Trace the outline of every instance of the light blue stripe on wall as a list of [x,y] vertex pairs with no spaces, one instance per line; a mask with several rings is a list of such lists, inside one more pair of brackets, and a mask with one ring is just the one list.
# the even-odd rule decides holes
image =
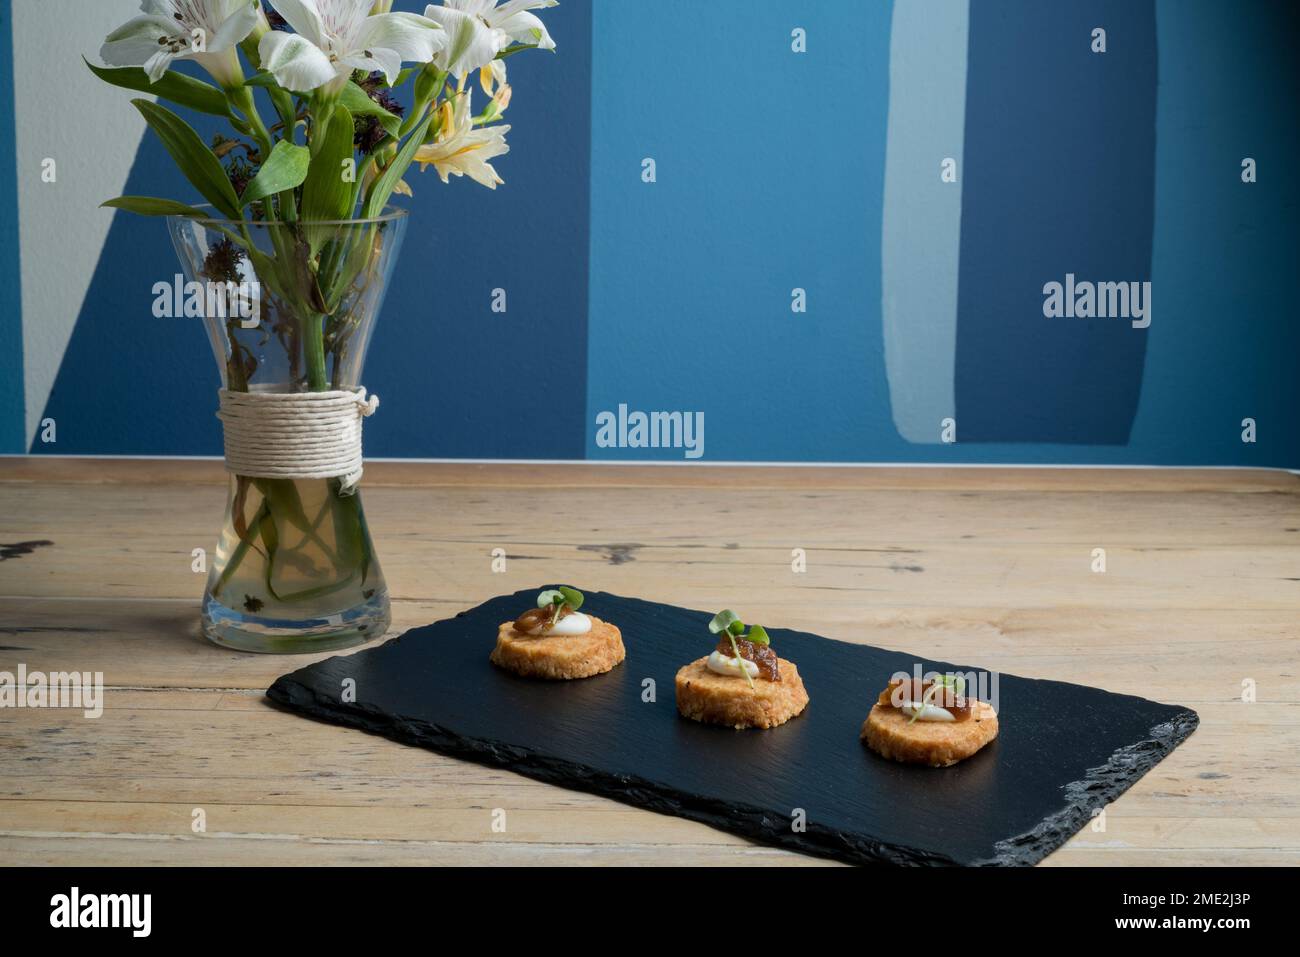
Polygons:
[[[960,250],[969,9],[968,0],[934,0],[926,4],[903,2],[895,4],[890,49],[890,100],[881,251],[883,338],[893,420],[900,434],[910,442],[939,443],[942,419],[955,415],[954,374],[956,354],[958,282]],[[941,177],[942,164],[949,159],[954,163],[951,177]]]
[[0,182],[8,192],[0,201],[0,453],[18,453],[24,451],[24,383],[21,298],[20,255],[18,240],[18,213],[13,98],[12,17],[11,0],[0,0],[0,102],[4,107],[0,123],[0,157]]

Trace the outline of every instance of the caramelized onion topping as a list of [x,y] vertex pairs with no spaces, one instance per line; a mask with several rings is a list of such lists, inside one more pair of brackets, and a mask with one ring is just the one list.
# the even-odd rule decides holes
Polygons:
[[956,693],[955,689],[943,685],[939,682],[914,679],[893,679],[877,699],[880,705],[901,709],[904,704],[922,702],[948,710],[957,722],[972,720],[975,699]]
[[572,610],[568,604],[563,604],[557,612],[554,606],[530,609],[518,617],[513,624],[514,630],[521,634],[530,634],[535,631],[542,630],[553,625],[561,619],[570,614]]
[[[760,675],[770,681],[780,681],[777,654],[768,646],[755,643],[736,636],[735,647],[741,657],[755,663],[759,670]],[[727,658],[734,656],[730,638],[723,633],[716,650]]]

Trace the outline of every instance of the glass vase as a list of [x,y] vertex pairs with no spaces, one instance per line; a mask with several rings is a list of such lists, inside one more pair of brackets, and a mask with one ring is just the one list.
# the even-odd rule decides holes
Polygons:
[[[319,392],[358,389],[367,348],[404,235],[406,213],[390,209],[375,219],[337,222],[261,223],[170,217],[168,227],[184,273],[183,303],[186,315],[201,314],[221,372],[223,388],[237,392]],[[202,609],[202,632],[217,644],[247,652],[308,653],[349,647],[382,635],[390,622],[389,593],[368,529],[359,491],[346,489],[342,478],[271,478],[231,474],[223,527],[211,562]]]

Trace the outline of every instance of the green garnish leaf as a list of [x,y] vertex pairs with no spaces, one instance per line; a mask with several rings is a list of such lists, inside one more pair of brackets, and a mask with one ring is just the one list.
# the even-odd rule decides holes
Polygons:
[[560,590],[553,589],[549,589],[540,593],[537,600],[537,607],[541,608],[564,603],[566,599],[564,595]]
[[559,586],[557,590],[563,597],[564,603],[566,603],[572,611],[577,611],[582,605],[585,600],[583,594],[575,589],[565,586]]
[[770,639],[765,629],[760,625],[752,625],[746,639],[754,643],[765,646],[770,646]]
[[946,689],[952,689],[956,695],[962,695],[964,692],[965,683],[963,676],[950,674],[940,676],[936,679],[936,683],[943,686]]
[[740,621],[733,611],[725,609],[716,614],[709,624],[710,633],[717,634],[729,632],[733,624]]
[[728,625],[728,632],[735,637],[743,636],[745,630],[745,626],[743,622],[738,619]]

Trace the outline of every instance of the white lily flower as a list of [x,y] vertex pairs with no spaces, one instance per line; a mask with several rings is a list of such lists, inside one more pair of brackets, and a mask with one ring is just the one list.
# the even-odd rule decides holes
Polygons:
[[541,20],[529,11],[558,5],[558,0],[460,0],[444,0],[443,6],[429,5],[425,11],[425,16],[441,24],[450,38],[446,47],[434,61],[444,72],[460,77],[486,66],[513,41],[537,45],[540,49],[555,50],[555,44]]
[[468,89],[454,97],[452,102],[444,102],[442,125],[434,143],[422,145],[416,152],[413,160],[424,169],[429,165],[434,166],[443,183],[448,183],[450,175],[461,176],[465,175],[491,189],[504,182],[487,160],[510,152],[504,136],[510,129],[509,125],[475,128],[471,103],[472,91]]
[[243,79],[235,49],[258,25],[261,10],[259,0],[142,0],[142,13],[108,35],[100,51],[100,58],[110,66],[142,66],[155,83],[177,59],[195,59],[225,88],[237,86]]
[[353,70],[380,71],[392,84],[405,61],[428,62],[448,41],[438,23],[416,14],[399,12],[370,15],[373,0],[273,0],[274,8],[297,33],[274,31],[263,36],[258,50],[263,68],[272,72],[280,86],[295,92],[309,92],[330,84],[340,88]]

